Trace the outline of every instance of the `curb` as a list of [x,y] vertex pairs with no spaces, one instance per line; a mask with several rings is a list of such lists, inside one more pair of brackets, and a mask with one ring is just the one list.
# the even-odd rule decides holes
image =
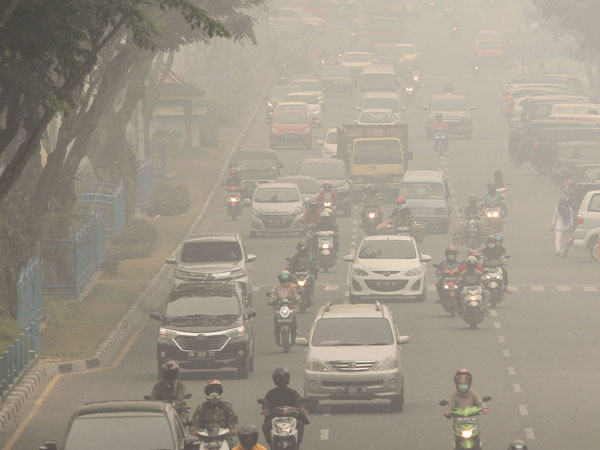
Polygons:
[[[145,309],[151,302],[155,287],[164,280],[169,267],[164,262],[138,299],[130,308],[110,334],[91,358],[71,361],[62,363],[52,363],[34,370],[30,370],[18,385],[14,386],[10,394],[0,408],[0,432],[4,431],[9,422],[16,417],[21,407],[44,379],[51,375],[60,374],[82,372],[103,366],[111,357],[120,344],[138,324]],[[196,218],[185,236],[172,253],[171,257],[180,250],[185,240],[196,233],[206,214],[221,180],[226,172],[229,162],[255,120],[258,113],[261,109],[264,93],[270,85],[272,75],[269,77],[255,108],[229,152],[215,183]]]

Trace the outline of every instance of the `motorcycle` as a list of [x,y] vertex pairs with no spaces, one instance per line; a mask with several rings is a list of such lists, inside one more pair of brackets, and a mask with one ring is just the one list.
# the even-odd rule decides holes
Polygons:
[[195,434],[200,440],[199,450],[231,450],[227,440],[230,436],[231,432],[228,428],[212,427],[214,428],[202,429],[197,430]]
[[242,187],[240,186],[230,186],[226,188],[227,194],[227,207],[228,213],[233,218],[231,219],[235,221],[237,217],[241,214],[242,210],[241,197],[242,197],[241,193]]
[[482,285],[473,285],[471,286],[465,286],[462,291],[461,295],[462,299],[462,317],[466,324],[468,324],[471,329],[477,328],[477,325],[482,322],[484,317],[483,310],[483,299],[484,293]]
[[453,25],[452,30],[451,28],[451,33],[454,40],[459,40],[460,38],[460,27],[459,29],[458,25]]
[[363,213],[363,229],[367,235],[372,235],[376,234],[377,226],[381,224],[382,220],[382,217],[380,208],[372,208],[366,207]]
[[309,272],[304,271],[294,272],[294,276],[296,280],[296,289],[301,300],[300,303],[300,312],[305,312],[308,307],[312,305],[313,301],[310,293],[312,289],[311,288],[312,279]]
[[476,78],[479,77],[480,73],[480,66],[477,64],[476,63],[473,67],[473,74]]
[[335,254],[334,241],[335,231],[317,231],[316,234],[317,241],[318,259],[318,265],[326,272],[328,272],[329,268],[333,267],[334,263]]
[[402,224],[395,224],[392,218],[387,221],[382,223],[376,227],[377,234],[385,235],[406,234],[410,234],[414,238],[417,243],[422,243],[424,239],[425,235],[425,225],[422,223],[414,221],[411,226],[406,226]]
[[[298,421],[299,417],[304,417],[307,411],[301,408],[284,406],[275,408],[274,410],[261,412],[261,415],[274,416],[271,422],[271,450],[299,450]],[[264,399],[258,399],[257,403],[264,405]]]
[[489,259],[485,261],[483,266],[484,276],[486,280],[486,288],[489,292],[491,306],[494,307],[503,300],[505,292],[504,285],[503,270],[502,270],[504,262],[502,260],[494,259]]
[[442,155],[447,151],[448,145],[447,135],[445,131],[436,131],[434,135],[434,149],[438,154]]
[[414,98],[415,94],[415,89],[414,85],[410,84],[404,86],[402,91],[404,96],[406,100],[410,102]]
[[[451,270],[447,269],[445,270],[440,270],[436,272],[436,276],[442,279],[442,294],[440,297],[440,302],[444,310],[448,313],[450,313],[453,318],[459,309],[458,303],[459,301],[458,291],[459,287],[459,276],[456,269]],[[438,264],[434,264],[434,268],[438,268]]]
[[[279,333],[276,337],[276,343],[283,348],[284,353],[289,353],[291,346],[295,345],[295,339],[297,326],[296,319],[295,303],[285,298],[279,299],[271,305],[274,309],[275,313],[274,322],[275,320],[275,331]],[[271,297],[272,293],[266,293],[267,297]]]
[[480,227],[479,219],[476,217],[469,217],[465,222],[465,243],[468,248],[474,249],[478,248],[481,244]]
[[488,225],[493,228],[494,232],[502,232],[503,228],[502,218],[503,212],[501,208],[497,207],[489,208],[483,208],[482,213],[486,219]]
[[[454,450],[466,449],[475,450],[482,450],[483,447],[480,436],[480,428],[478,416],[484,413],[480,407],[469,407],[467,408],[458,408],[450,411],[450,415],[453,419],[454,441]],[[439,402],[439,406],[447,406],[449,402],[446,399]],[[485,402],[489,402],[492,397],[486,396],[481,399]]]
[[[191,392],[184,395],[183,400],[174,400],[169,402],[175,409],[179,417],[182,424],[188,429],[192,424],[190,416],[191,407],[184,401],[192,397]],[[144,400],[148,401],[152,401],[152,397],[148,395],[144,396]]]

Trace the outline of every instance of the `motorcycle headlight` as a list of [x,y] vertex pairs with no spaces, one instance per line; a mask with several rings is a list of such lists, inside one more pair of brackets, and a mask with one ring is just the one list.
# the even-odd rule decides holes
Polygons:
[[443,289],[450,289],[450,286],[448,284],[444,283],[443,287],[445,288]]
[[324,242],[320,244],[323,249],[329,249],[330,247],[330,243],[328,242]]
[[306,365],[308,369],[308,370],[320,372],[330,372],[331,370],[328,365],[321,361],[315,358],[310,358],[309,360],[308,358]]
[[468,295],[469,300],[473,301],[477,301],[479,299],[479,295],[477,294],[472,294]]
[[473,433],[473,428],[466,428],[461,430],[461,435],[464,439],[468,439],[472,437]]
[[238,197],[236,196],[230,196],[229,199],[230,202],[233,203],[237,203],[238,201]]
[[411,92],[413,91],[413,87],[409,86],[406,86],[405,89],[406,92]]
[[390,356],[380,361],[373,369],[373,370],[378,371],[388,370],[392,370],[398,367],[399,362],[397,358],[394,356]]
[[375,219],[376,215],[377,214],[373,212],[369,212],[371,213],[368,213],[368,218],[371,219]]
[[178,333],[174,330],[169,329],[167,328],[161,327],[159,330],[159,337],[165,339],[175,339],[178,335]]
[[354,266],[352,269],[352,273],[355,275],[362,276],[367,276],[368,274],[368,272],[358,266]]
[[406,276],[415,276],[421,274],[422,270],[422,267],[419,266],[409,270],[406,272],[405,273]]
[[306,284],[306,280],[298,280],[297,283],[299,287],[304,287]]
[[279,315],[284,319],[289,317],[291,312],[289,307],[285,305],[279,309]]
[[245,336],[246,332],[246,331],[243,325],[239,327],[235,328],[225,331],[225,335],[230,338],[241,337]]
[[332,206],[332,202],[330,201],[325,201],[324,200],[323,205],[326,208],[330,208]]

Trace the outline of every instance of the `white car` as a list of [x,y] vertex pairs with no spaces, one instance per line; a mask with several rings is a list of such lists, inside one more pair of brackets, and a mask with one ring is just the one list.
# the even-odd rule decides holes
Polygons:
[[380,235],[364,237],[360,245],[356,256],[351,254],[344,257],[344,261],[351,262],[350,303],[359,303],[363,300],[379,299],[383,300],[410,297],[414,297],[419,301],[424,301],[426,296],[425,275],[426,263],[432,260],[430,255],[421,255],[413,238],[409,235]]
[[322,145],[322,158],[331,158],[337,154],[337,128],[328,128],[324,139],[318,141],[318,145]]
[[310,113],[312,124],[315,126],[321,126],[322,120],[322,104],[318,96],[313,93],[309,92],[294,92],[287,94],[285,101],[288,102],[300,102],[305,103],[308,107]]
[[401,113],[404,109],[401,104],[398,94],[393,92],[381,92],[376,91],[372,92],[366,92],[363,96],[361,105],[357,107],[357,111],[359,112],[365,109],[391,109],[393,112],[397,123],[402,122]]
[[361,112],[357,121],[357,125],[396,125],[396,120],[394,114],[391,109],[365,109],[361,111]]
[[341,60],[340,65],[347,68],[350,72],[353,78],[358,78],[365,67],[371,65],[371,57],[369,52],[359,51],[352,51],[344,53]]

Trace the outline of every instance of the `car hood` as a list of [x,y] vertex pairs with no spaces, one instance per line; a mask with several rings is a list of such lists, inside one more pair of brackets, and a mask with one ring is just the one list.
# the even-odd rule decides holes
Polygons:
[[322,78],[321,76],[321,81],[325,83],[330,82],[351,82],[351,79],[347,76],[323,76]]
[[252,207],[257,210],[264,214],[291,214],[298,208],[302,206],[302,202],[290,202],[288,203],[253,203]]
[[311,125],[307,122],[308,123],[292,124],[273,124],[273,128],[279,132],[281,133],[288,132],[298,132],[302,131]]
[[207,263],[188,263],[178,262],[177,267],[178,270],[200,273],[217,273],[237,270],[242,269],[244,265],[243,260],[235,263],[226,262],[220,263],[211,262]]
[[225,322],[220,322],[219,325],[208,325],[207,323],[200,325],[189,325],[191,324],[182,325],[182,323],[163,323],[162,326],[169,329],[176,330],[181,332],[198,333],[208,333],[222,331],[231,329],[242,325],[242,321],[238,319],[233,321]]
[[447,205],[445,200],[441,199],[406,199],[406,203],[409,208],[416,207],[442,208],[446,208]]
[[364,269],[368,271],[396,271],[405,272],[420,265],[420,262],[416,259],[372,259],[374,260],[366,259],[357,260],[357,264]]
[[463,118],[470,117],[471,113],[469,111],[459,110],[453,111],[449,111],[445,110],[447,111],[433,111],[429,118],[433,119],[437,113],[441,113],[442,114],[444,119],[451,118]]
[[342,62],[341,65],[345,67],[352,68],[362,68],[366,67],[372,63],[366,62]]
[[395,354],[395,345],[381,345],[379,346],[342,346],[310,347],[310,357],[325,361],[380,361],[387,357],[391,356]]

